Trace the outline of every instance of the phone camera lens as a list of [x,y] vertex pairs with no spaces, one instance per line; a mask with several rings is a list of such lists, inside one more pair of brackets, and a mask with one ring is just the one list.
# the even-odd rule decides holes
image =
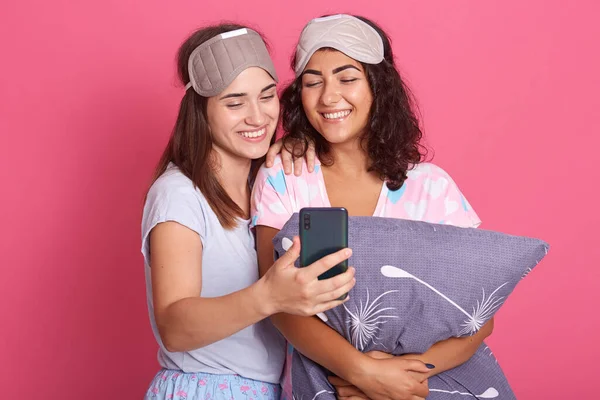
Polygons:
[[311,218],[310,214],[304,214],[303,219],[304,225],[304,229],[306,230],[310,229],[310,222]]

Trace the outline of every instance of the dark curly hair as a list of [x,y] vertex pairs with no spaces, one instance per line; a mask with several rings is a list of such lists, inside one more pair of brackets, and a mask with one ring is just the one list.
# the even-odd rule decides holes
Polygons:
[[[420,143],[422,135],[418,119],[414,111],[413,96],[401,78],[395,65],[393,53],[389,38],[381,28],[367,18],[355,16],[374,28],[382,38],[384,47],[384,61],[375,65],[362,63],[373,97],[367,128],[362,142],[364,150],[368,153],[370,161],[369,171],[376,171],[387,183],[387,187],[391,190],[399,189],[407,177],[406,173],[411,164],[417,164],[425,158],[427,151]],[[301,97],[302,85],[302,76],[299,76],[284,89],[281,96],[282,114],[282,125],[285,132],[284,141],[286,148],[293,150],[296,156],[304,156],[310,139],[314,142],[317,155],[324,165],[330,165],[334,162],[328,155],[331,145],[316,130],[310,123],[303,109]],[[291,64],[293,70],[296,63],[296,57],[294,54]],[[296,146],[300,143],[305,146]]]

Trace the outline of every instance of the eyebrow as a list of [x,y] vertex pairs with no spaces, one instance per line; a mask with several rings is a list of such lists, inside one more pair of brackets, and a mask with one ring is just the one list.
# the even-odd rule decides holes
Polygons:
[[348,64],[334,69],[332,71],[333,74],[336,74],[344,70],[352,68],[360,72],[360,69],[353,65]]
[[[230,98],[243,97],[249,95],[246,93],[230,93],[228,94],[223,96],[218,100],[222,100]],[[276,84],[274,83],[271,84],[263,88],[260,93],[263,93],[274,87],[276,87]]]
[[[333,74],[336,74],[350,68],[354,69],[360,72],[360,69],[353,65],[349,64],[335,68],[332,71]],[[311,69],[308,69],[304,71],[303,75],[306,74],[311,74],[315,75],[322,76],[322,73],[319,71]]]
[[276,87],[276,84],[274,83],[272,83],[261,90],[261,93],[263,93],[274,87]]

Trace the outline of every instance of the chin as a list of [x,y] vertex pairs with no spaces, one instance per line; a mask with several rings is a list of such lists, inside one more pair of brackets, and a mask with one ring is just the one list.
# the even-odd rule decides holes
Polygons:
[[358,136],[349,134],[346,132],[334,132],[336,133],[328,132],[324,132],[326,133],[320,135],[331,144],[339,144],[348,142],[353,140]]
[[249,159],[253,160],[260,159],[260,158],[265,156],[266,155],[269,148],[269,146],[265,146],[263,147],[261,146],[260,148],[252,149],[248,149],[244,152],[244,156]]

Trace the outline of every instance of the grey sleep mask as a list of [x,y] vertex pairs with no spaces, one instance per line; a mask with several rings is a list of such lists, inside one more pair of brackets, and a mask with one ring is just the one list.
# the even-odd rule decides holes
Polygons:
[[248,28],[244,28],[218,35],[200,45],[191,54],[188,63],[188,68],[190,81],[186,86],[186,90],[191,87],[201,96],[210,97],[220,94],[241,72],[250,67],[260,67],[270,74],[277,83],[278,80],[274,66],[265,44],[258,33]]
[[384,60],[384,50],[382,38],[376,30],[368,24],[353,16],[344,14],[340,14],[331,16],[313,19],[303,29],[296,51],[296,58],[295,73],[296,77],[301,75],[313,54],[319,49],[329,47],[335,49],[360,62],[371,64],[378,64]]

